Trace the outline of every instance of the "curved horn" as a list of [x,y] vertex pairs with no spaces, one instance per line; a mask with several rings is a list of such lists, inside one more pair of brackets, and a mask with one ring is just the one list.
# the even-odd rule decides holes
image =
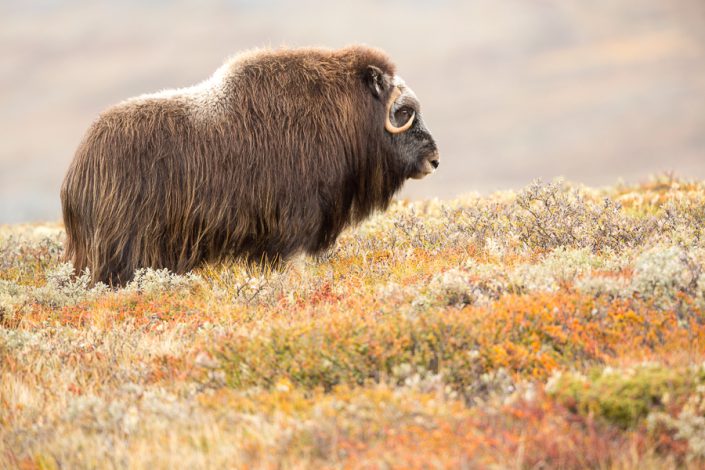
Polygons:
[[391,123],[390,116],[390,112],[393,105],[396,100],[401,94],[401,92],[398,87],[394,87],[389,99],[386,109],[385,129],[392,134],[397,134],[405,131],[409,129],[413,123],[415,117],[415,113],[413,113],[409,120],[401,127],[396,127]]

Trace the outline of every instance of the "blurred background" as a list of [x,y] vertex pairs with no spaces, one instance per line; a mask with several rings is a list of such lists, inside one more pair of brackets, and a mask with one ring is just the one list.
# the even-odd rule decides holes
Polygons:
[[705,178],[705,2],[701,0],[549,0],[384,1],[324,2],[284,0],[235,0],[203,1],[129,0],[117,1],[1,0],[0,5],[0,223],[60,220],[59,188],[74,151],[87,127],[102,109],[128,97],[165,88],[189,86],[208,77],[230,54],[257,46],[325,46],[334,48],[358,42],[384,48],[396,62],[400,73],[420,98],[425,118],[441,149],[440,171],[423,181],[408,181],[401,198],[449,198],[462,193],[522,187],[535,178],[549,179],[560,175],[590,185],[610,185],[620,178],[632,183],[666,170],[690,178]]

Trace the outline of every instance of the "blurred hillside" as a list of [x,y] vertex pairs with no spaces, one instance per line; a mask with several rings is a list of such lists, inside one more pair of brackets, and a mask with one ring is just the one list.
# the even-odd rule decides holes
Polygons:
[[687,177],[705,178],[705,4],[698,0],[598,0],[591,2],[575,0],[488,0],[427,2],[419,1],[296,2],[285,0],[243,0],[191,2],[139,1],[112,2],[4,0],[0,10],[0,223],[59,219],[59,185],[85,129],[102,109],[130,96],[159,89],[186,86],[206,78],[230,54],[253,46],[316,45],[335,47],[361,42],[383,48],[396,60],[400,72],[422,101],[425,117],[441,148],[442,162],[438,173],[421,182],[409,182],[401,196],[447,198],[460,193],[522,186],[536,177],[547,179],[560,175],[595,186],[613,183],[619,176],[632,181],[658,171],[673,170]]

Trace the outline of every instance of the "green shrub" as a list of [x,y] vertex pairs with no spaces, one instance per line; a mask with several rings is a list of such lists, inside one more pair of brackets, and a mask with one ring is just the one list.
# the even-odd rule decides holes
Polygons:
[[561,402],[576,412],[583,414],[592,414],[624,429],[631,428],[641,423],[652,412],[663,410],[668,403],[683,399],[696,390],[698,386],[705,384],[705,371],[701,367],[693,368],[670,368],[660,365],[645,364],[634,368],[620,369],[605,368],[587,375],[576,373],[558,373],[547,385],[548,392]]

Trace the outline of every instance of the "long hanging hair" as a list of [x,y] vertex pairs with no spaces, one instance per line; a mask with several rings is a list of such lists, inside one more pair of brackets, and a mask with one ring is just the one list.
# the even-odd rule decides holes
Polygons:
[[263,50],[244,53],[225,63],[210,79],[193,87],[137,97],[107,109],[91,126],[77,150],[60,191],[67,238],[67,257],[79,272],[89,267],[93,281],[119,285],[129,281],[138,267],[166,268],[181,274],[204,262],[230,257],[284,259],[298,251],[315,253],[328,248],[347,225],[361,221],[376,209],[384,209],[405,179],[402,166],[395,160],[390,137],[384,133],[385,105],[370,94],[365,74],[371,64],[391,78],[396,70],[386,55],[375,49],[357,46],[335,51],[321,49]]

